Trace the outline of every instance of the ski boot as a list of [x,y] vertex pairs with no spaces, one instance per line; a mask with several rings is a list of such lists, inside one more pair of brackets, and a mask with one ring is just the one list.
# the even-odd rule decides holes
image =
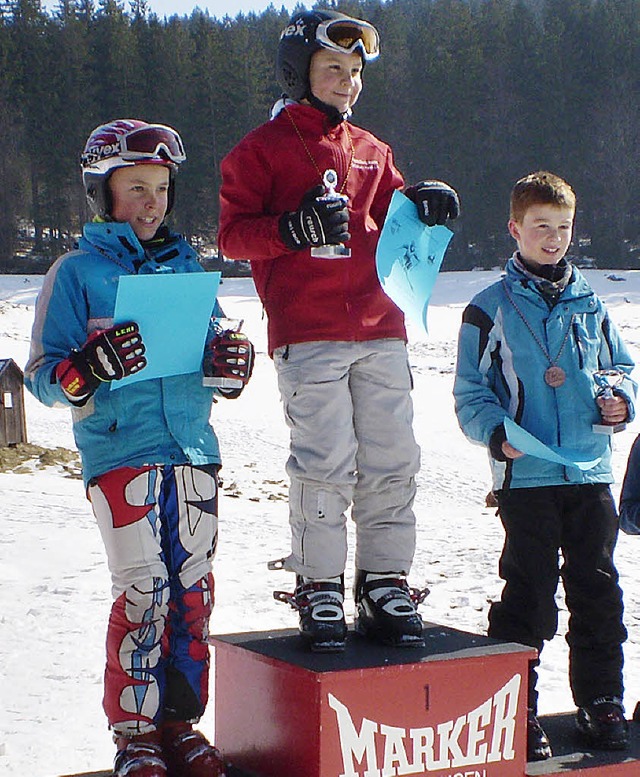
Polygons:
[[163,756],[159,733],[155,731],[148,734],[144,734],[128,738],[118,736],[114,737],[117,749],[113,771],[113,777],[168,777],[167,766]]
[[168,777],[225,777],[225,764],[219,751],[213,747],[202,733],[194,729],[190,723],[176,721],[165,723],[162,727],[162,744],[168,768]]
[[419,590],[409,587],[403,575],[395,573],[384,573],[378,574],[357,570],[354,586],[354,596],[357,608],[355,622],[355,631],[365,637],[396,647],[423,647],[425,643],[423,636],[423,622],[416,608],[428,595],[428,589]]
[[596,699],[590,704],[579,708],[577,713],[576,724],[578,730],[588,744],[595,749],[608,750],[625,750],[629,743],[629,727],[624,715],[622,700],[616,697],[601,697]]
[[546,760],[552,757],[552,751],[549,740],[537,717],[536,713],[533,709],[529,708],[527,712],[527,762],[534,762]]
[[343,576],[339,577],[314,580],[297,575],[294,594],[281,591],[274,591],[274,599],[290,604],[299,613],[299,630],[312,652],[342,652],[345,648],[347,629],[343,608],[344,596],[344,587]]

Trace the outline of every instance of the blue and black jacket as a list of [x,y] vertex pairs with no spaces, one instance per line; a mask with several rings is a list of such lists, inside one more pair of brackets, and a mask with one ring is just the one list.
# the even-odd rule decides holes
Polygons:
[[74,349],[80,349],[92,332],[112,326],[119,277],[127,274],[204,272],[194,250],[182,237],[166,231],[162,239],[142,246],[129,223],[95,222],[86,224],[77,248],[59,258],[47,273],[37,301],[29,361],[25,369],[25,385],[44,405],[71,405],[75,439],[82,459],[85,484],[93,477],[119,467],[161,464],[220,464],[219,443],[209,421],[214,389],[202,385],[202,373],[143,380],[112,391],[109,384],[101,385],[83,407],[72,406],[56,380],[56,366]]
[[[512,257],[507,264],[504,278],[476,295],[464,311],[459,337],[454,395],[456,412],[461,429],[470,440],[488,447],[494,432],[508,417],[547,445],[558,446],[596,456],[605,448],[601,461],[592,469],[584,471],[527,455],[518,459],[501,461],[490,455],[494,489],[589,483],[612,483],[611,446],[592,430],[592,424],[602,422],[595,400],[599,390],[593,376],[599,369],[619,369],[625,376],[616,393],[625,398],[629,408],[629,420],[633,420],[636,383],[631,379],[634,363],[604,305],[577,268],[572,267],[568,284],[551,306],[533,280],[521,271]],[[564,383],[554,389],[544,379],[551,361],[562,369],[565,376]]]

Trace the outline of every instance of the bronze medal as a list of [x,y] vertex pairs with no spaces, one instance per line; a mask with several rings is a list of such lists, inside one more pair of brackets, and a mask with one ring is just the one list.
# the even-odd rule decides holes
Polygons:
[[551,388],[558,388],[564,384],[566,377],[564,370],[556,365],[550,367],[545,371],[544,376],[545,381]]

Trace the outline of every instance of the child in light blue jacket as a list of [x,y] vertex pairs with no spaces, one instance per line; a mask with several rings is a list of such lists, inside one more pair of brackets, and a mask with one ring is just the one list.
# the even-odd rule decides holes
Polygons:
[[[610,488],[612,480],[610,438],[594,433],[593,424],[615,424],[633,419],[636,387],[630,376],[635,365],[605,307],[582,274],[564,258],[571,242],[576,198],[569,184],[551,173],[538,172],[519,180],[512,191],[509,230],[519,247],[507,264],[505,277],[474,297],[464,312],[460,331],[454,394],[457,417],[467,438],[488,448],[496,498],[506,537],[499,570],[505,584],[500,601],[491,604],[488,635],[541,649],[556,633],[558,620],[555,592],[562,576],[569,613],[570,683],[577,708],[577,725],[588,745],[605,749],[626,748],[629,734],[623,707],[622,646],[627,634],[622,621],[623,603],[613,556],[619,523]],[[522,454],[507,441],[504,424],[507,417],[546,444],[602,456],[594,468],[585,470]],[[551,756],[549,741],[537,720],[536,660],[530,670],[528,697],[528,760],[542,760]],[[593,376],[599,370],[614,370],[620,377],[612,399],[603,395]]]
[[[114,322],[114,309],[120,276],[203,272],[193,248],[182,238],[163,224],[173,204],[176,170],[186,157],[180,136],[170,127],[122,118],[99,127],[90,134],[82,158],[83,180],[87,198],[96,218],[85,227],[77,249],[59,258],[48,272],[38,299],[25,380],[29,390],[45,405],[65,404],[72,409],[74,435],[82,460],[85,485],[106,548],[115,599],[108,623],[104,707],[117,749],[113,777],[167,777],[168,772],[186,777],[220,777],[225,767],[218,752],[193,725],[203,714],[208,698],[209,655],[206,639],[215,594],[211,563],[216,549],[219,447],[209,420],[214,391],[234,399],[251,376],[253,347],[241,333],[209,333],[202,360],[204,372],[237,381],[233,389],[204,387],[202,372],[136,381],[110,391],[111,383],[146,369],[144,342],[136,322]],[[180,348],[180,344],[167,333],[166,348]],[[162,327],[162,311],[158,311],[158,325]]]

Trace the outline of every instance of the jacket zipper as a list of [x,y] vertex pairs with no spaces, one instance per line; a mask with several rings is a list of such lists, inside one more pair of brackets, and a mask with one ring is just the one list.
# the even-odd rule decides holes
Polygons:
[[578,355],[579,367],[581,371],[584,367],[584,358],[583,345],[580,339],[579,335],[577,322],[574,321],[572,325],[572,330],[575,344]]

